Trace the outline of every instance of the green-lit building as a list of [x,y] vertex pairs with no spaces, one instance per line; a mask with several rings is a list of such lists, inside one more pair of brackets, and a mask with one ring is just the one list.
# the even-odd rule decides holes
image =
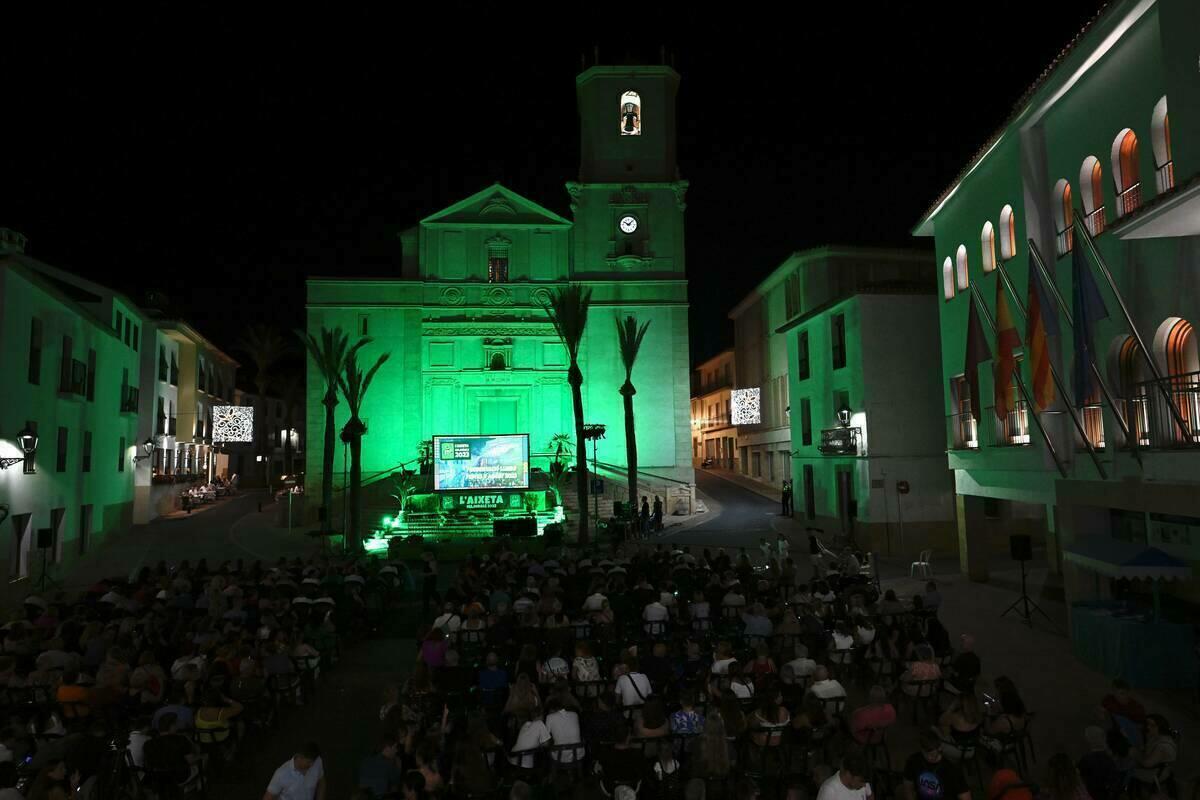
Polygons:
[[[541,306],[553,291],[573,281],[593,290],[593,304],[581,355],[586,422],[607,425],[607,436],[598,445],[601,478],[616,475],[626,462],[622,397],[618,390],[624,380],[614,320],[630,314],[651,323],[634,374],[639,462],[647,487],[689,487],[693,480],[689,423],[689,357],[684,246],[685,181],[680,178],[675,158],[677,73],[668,66],[595,67],[577,76],[582,156],[577,180],[568,182],[570,220],[497,183],[427,217],[402,233],[393,279],[310,278],[307,284],[307,325],[310,332],[333,326],[373,339],[360,356],[368,364],[381,352],[392,353],[369,392],[362,415],[370,428],[363,447],[364,480],[368,482],[416,458],[419,444],[437,434],[529,433],[534,467],[546,466],[549,440],[556,434],[574,432],[566,354]],[[306,441],[323,441],[322,376],[308,369]],[[306,491],[319,498],[323,451],[316,445],[307,451]],[[605,499],[624,498],[620,480],[606,480]],[[344,451],[338,447],[335,486],[342,486]],[[344,402],[338,408],[339,431],[349,414]]]
[[[1045,547],[1046,567],[1062,571],[1069,601],[1108,595],[1109,583],[1082,552],[1090,548],[1122,549],[1125,545],[1152,546],[1195,566],[1200,560],[1200,366],[1194,326],[1200,323],[1200,96],[1196,55],[1200,46],[1200,6],[1192,0],[1122,0],[1108,4],[1035,81],[1004,123],[918,223],[914,233],[932,239],[937,259],[927,267],[940,279],[941,407],[946,417],[948,464],[954,472],[962,572],[982,581],[1008,553],[1010,533],[1027,533]],[[1027,400],[1016,381],[995,391],[993,360],[982,361],[973,377],[965,371],[969,312],[975,295],[993,318],[1006,274],[1017,290],[1007,298],[1017,332],[1026,340],[1025,304],[1032,252],[1040,254],[1049,277],[1042,302],[1056,312],[1055,294],[1064,298],[1066,313],[1055,313],[1060,335],[1050,337],[1048,351],[1065,384],[1045,403]],[[1072,323],[1079,321],[1072,262],[1081,253],[1107,313],[1091,313],[1095,368],[1111,392],[1111,403],[1096,381],[1079,403],[1072,388],[1076,362]],[[1036,384],[1030,349],[1021,346],[1020,374],[1030,392]],[[1200,600],[1195,580],[1169,584],[1177,599]],[[959,115],[989,100],[982,88],[948,113]],[[983,329],[994,358],[997,340],[985,322]],[[972,377],[981,396],[971,403]],[[1113,283],[1096,264],[1103,259]]]

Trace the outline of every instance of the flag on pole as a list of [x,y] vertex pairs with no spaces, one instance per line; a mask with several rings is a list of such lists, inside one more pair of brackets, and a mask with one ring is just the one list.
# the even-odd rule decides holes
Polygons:
[[978,376],[978,368],[981,363],[990,359],[991,355],[978,315],[976,307],[974,294],[972,291],[969,315],[964,371],[967,384],[970,391],[970,406],[973,417],[978,422],[982,417],[980,407],[980,396]]
[[1016,368],[1016,358],[1015,351],[1021,344],[1021,339],[1010,312],[1003,281],[997,281],[996,310],[996,357],[994,363],[994,410],[997,417],[1003,420],[1013,409],[1013,396],[1011,390],[1013,383],[1013,374]]
[[1026,343],[1030,359],[1034,401],[1038,408],[1044,410],[1056,401],[1056,389],[1052,377],[1048,337],[1060,335],[1056,312],[1045,301],[1045,287],[1038,268],[1031,254],[1029,261]]
[[1081,407],[1094,400],[1100,389],[1091,367],[1093,356],[1093,336],[1095,323],[1108,316],[1108,312],[1089,268],[1084,259],[1080,248],[1074,248],[1072,252],[1074,332],[1074,389],[1076,406]]

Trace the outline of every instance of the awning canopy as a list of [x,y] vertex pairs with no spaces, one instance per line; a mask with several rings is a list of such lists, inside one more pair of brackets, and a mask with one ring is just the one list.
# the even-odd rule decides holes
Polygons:
[[1193,571],[1189,563],[1154,547],[1105,537],[1088,537],[1072,543],[1064,548],[1065,559],[1086,568],[1111,577],[1131,579],[1163,579],[1167,580],[1186,579],[1193,577]]

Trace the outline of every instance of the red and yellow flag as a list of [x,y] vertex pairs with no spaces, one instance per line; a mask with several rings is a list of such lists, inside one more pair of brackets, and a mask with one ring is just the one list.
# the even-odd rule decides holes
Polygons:
[[1003,420],[1013,409],[1013,373],[1016,368],[1016,358],[1015,351],[1021,344],[1021,339],[1010,312],[1003,281],[997,281],[996,312],[997,337],[996,344],[996,355],[994,363],[994,409],[997,416]]
[[1048,335],[1058,335],[1057,318],[1052,309],[1045,304],[1044,285],[1031,255],[1029,266],[1026,343],[1030,360],[1034,403],[1040,409],[1046,409],[1055,403],[1057,393],[1052,379]]

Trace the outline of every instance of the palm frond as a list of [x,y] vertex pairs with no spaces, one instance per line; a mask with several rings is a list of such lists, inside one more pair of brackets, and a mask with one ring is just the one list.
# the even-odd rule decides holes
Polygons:
[[586,326],[591,300],[592,290],[575,284],[571,284],[550,294],[550,298],[543,307],[555,328],[556,332],[566,348],[572,360],[577,359]]
[[646,321],[639,326],[637,320],[632,314],[623,319],[615,319],[617,330],[620,353],[625,368],[627,379],[629,379],[648,328],[651,321]]

